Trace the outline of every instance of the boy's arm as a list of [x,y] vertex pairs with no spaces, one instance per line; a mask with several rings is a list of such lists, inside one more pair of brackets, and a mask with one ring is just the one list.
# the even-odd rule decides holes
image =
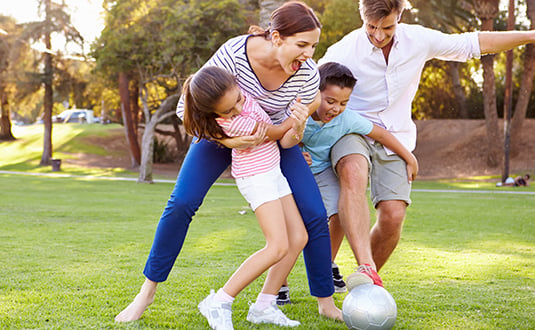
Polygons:
[[415,179],[418,172],[418,162],[415,156],[403,145],[389,132],[387,130],[375,125],[373,125],[372,131],[366,135],[382,144],[386,147],[394,152],[407,162],[407,172],[410,183]]

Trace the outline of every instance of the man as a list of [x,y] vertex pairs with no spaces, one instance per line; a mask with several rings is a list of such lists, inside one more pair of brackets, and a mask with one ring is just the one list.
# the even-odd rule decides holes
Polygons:
[[[458,61],[465,61],[471,58],[479,58],[482,54],[495,53],[535,41],[535,31],[479,32],[450,35],[416,25],[399,24],[406,0],[360,0],[360,12],[364,26],[351,32],[329,48],[319,64],[332,61],[346,65],[352,72],[357,81],[346,109],[358,112],[375,124],[388,130],[412,151],[416,144],[416,127],[411,118],[411,105],[417,90],[422,70],[426,61],[434,58]],[[359,266],[357,272],[347,277],[348,290],[363,283],[383,284],[377,273],[386,262],[398,244],[407,207],[410,203],[411,185],[407,177],[406,166],[401,158],[375,141],[356,135],[346,135],[335,144],[331,150],[332,164],[340,180],[339,216],[347,238]],[[370,178],[371,198],[377,212],[377,220],[370,232],[370,218],[366,195],[369,174]]]

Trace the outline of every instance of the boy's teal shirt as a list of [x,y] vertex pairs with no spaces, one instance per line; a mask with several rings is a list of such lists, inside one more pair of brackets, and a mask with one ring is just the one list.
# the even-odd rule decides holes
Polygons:
[[321,125],[315,121],[310,117],[308,118],[302,141],[304,145],[301,147],[302,151],[310,153],[312,160],[311,170],[313,174],[319,173],[331,166],[330,152],[331,148],[339,139],[345,135],[354,133],[355,134],[367,135],[373,130],[373,123],[356,112],[350,110],[346,110],[334,118],[329,122]]

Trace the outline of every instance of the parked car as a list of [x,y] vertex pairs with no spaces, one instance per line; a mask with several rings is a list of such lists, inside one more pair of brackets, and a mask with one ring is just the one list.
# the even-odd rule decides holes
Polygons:
[[58,115],[52,117],[52,121],[58,123],[95,123],[95,118],[93,114],[93,110],[87,109],[70,109],[62,112]]

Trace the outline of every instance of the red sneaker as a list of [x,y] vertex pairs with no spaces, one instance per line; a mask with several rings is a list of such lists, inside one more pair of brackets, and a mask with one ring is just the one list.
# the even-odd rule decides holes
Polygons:
[[363,264],[358,267],[356,272],[348,276],[346,282],[349,292],[355,287],[362,284],[372,284],[377,285],[383,287],[382,281],[380,277],[375,270],[368,264]]

